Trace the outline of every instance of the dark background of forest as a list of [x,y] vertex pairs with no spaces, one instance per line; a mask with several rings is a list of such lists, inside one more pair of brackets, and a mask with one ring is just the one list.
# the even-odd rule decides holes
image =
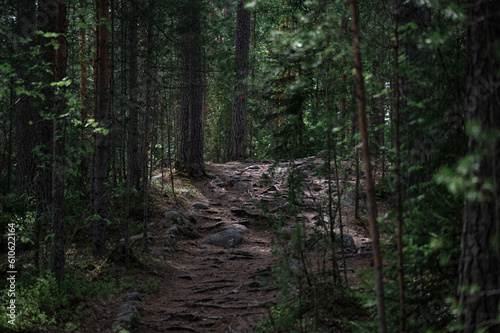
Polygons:
[[[108,0],[2,0],[0,8],[0,213],[2,236],[15,224],[18,262],[25,264],[19,286],[27,296],[43,287],[33,281],[46,281],[51,292],[70,293],[61,287],[71,283],[65,268],[65,252],[83,244],[88,258],[103,259],[114,246],[110,240],[130,237],[130,228],[147,228],[150,181],[153,170],[174,168],[187,177],[205,177],[204,162],[224,163],[235,160],[292,160],[326,151],[337,160],[356,161],[358,177],[365,177],[359,111],[361,96],[366,109],[368,150],[374,169],[376,200],[390,203],[392,211],[378,218],[384,260],[390,263],[383,273],[392,283],[385,283],[385,310],[389,331],[455,330],[499,332],[500,270],[499,230],[500,130],[500,5],[497,1],[403,0],[315,1],[285,0],[232,1]],[[365,88],[356,86],[355,53],[358,44]],[[384,332],[384,323],[379,299],[378,328]],[[1,252],[7,256],[7,237],[1,237]],[[7,301],[5,289],[0,296],[2,311]],[[51,320],[37,321],[32,325],[51,326]],[[374,294],[361,302],[374,304]],[[25,330],[30,328],[29,318],[23,318]],[[2,313],[1,325],[9,327]],[[360,220],[370,213],[362,210]]]

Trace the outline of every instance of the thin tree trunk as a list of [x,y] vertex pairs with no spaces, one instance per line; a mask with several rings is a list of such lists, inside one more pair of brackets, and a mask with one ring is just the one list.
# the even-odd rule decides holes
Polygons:
[[360,36],[359,27],[359,9],[357,0],[351,0],[352,16],[353,45],[354,53],[354,65],[356,73],[357,100],[358,102],[358,117],[359,127],[362,138],[362,149],[366,180],[366,190],[368,214],[370,229],[373,245],[376,287],[378,326],[379,332],[383,333],[387,332],[387,328],[385,310],[385,303],[382,266],[382,258],[380,250],[380,246],[379,233],[377,221],[377,210],[375,198],[374,181],[372,171],[368,137],[366,115],[366,105],[364,81],[362,70],[362,60],[359,36]]
[[400,146],[401,146],[400,133],[399,124],[400,126],[400,112],[399,108],[400,104],[399,77],[399,35],[398,31],[399,27],[399,0],[394,0],[394,20],[395,24],[394,31],[395,38],[394,47],[394,62],[396,67],[395,74],[395,90],[394,125],[394,130],[396,154],[396,198],[398,229],[397,239],[398,257],[398,278],[399,300],[399,331],[404,333],[406,325],[405,297],[404,282],[403,249],[403,214],[402,193],[401,178],[402,174]]
[[130,0],[129,23],[129,63],[129,107],[128,136],[129,154],[128,158],[130,165],[130,173],[128,176],[130,179],[131,187],[139,189],[140,176],[141,172],[140,164],[139,143],[139,118],[138,95],[138,35],[137,31],[138,27],[137,11],[138,9],[136,0]]
[[[100,258],[106,254],[106,218],[107,214],[106,199],[106,184],[108,177],[107,157],[108,143],[107,137],[102,131],[94,132],[94,150],[91,185],[91,203],[93,243],[93,257]],[[98,123],[100,128],[107,129],[109,106],[109,52],[107,48],[109,44],[109,32],[105,23],[98,23],[97,30],[96,90],[96,100],[95,119]],[[96,0],[97,16],[97,22],[109,22],[109,0]]]
[[[54,236],[51,253],[50,269],[54,272],[57,281],[61,282],[64,277],[65,254],[64,233],[64,204],[65,174],[64,170],[65,146],[65,135],[66,121],[64,115],[66,102],[65,102],[64,90],[62,87],[55,97],[55,111],[56,117],[53,121],[53,139],[52,186],[52,229]],[[62,35],[57,37],[57,41],[58,47],[55,52],[55,82],[60,82],[66,77],[67,51],[67,44],[66,40],[67,24],[66,16],[67,12],[66,3],[64,0],[56,0],[56,21],[55,32]],[[58,118],[63,116],[63,119]]]

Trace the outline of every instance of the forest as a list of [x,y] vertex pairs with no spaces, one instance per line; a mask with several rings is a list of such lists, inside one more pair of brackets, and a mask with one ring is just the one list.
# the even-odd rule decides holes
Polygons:
[[0,332],[500,332],[500,0],[1,0],[0,17]]

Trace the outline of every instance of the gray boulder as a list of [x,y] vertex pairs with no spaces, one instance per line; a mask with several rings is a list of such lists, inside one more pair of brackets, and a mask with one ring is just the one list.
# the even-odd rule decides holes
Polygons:
[[243,241],[243,237],[240,232],[233,229],[228,229],[220,232],[203,241],[202,243],[206,243],[225,248],[232,248]]
[[224,228],[225,230],[232,229],[240,232],[241,233],[249,232],[250,230],[245,226],[241,224],[229,224]]
[[[352,249],[356,248],[356,245],[352,236],[344,233],[343,235],[344,245],[345,248]],[[337,235],[336,233],[336,239],[340,244],[341,240],[341,236],[339,232]]]
[[187,220],[183,215],[176,211],[169,211],[164,214],[165,219],[169,222],[173,224],[183,225],[187,223]]
[[114,320],[112,327],[113,331],[127,332],[135,326],[136,322],[136,315],[138,314],[138,310],[135,306],[128,304],[124,304],[118,309],[118,313]]
[[200,202],[196,202],[193,204],[193,208],[197,209],[204,210],[208,209],[209,207],[206,203]]

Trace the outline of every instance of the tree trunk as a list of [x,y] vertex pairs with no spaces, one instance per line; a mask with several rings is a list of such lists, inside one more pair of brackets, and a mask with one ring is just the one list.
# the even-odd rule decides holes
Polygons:
[[[66,121],[64,116],[65,108],[65,89],[61,87],[55,97],[55,111],[56,117],[53,121],[53,151],[52,174],[52,229],[54,236],[51,253],[50,269],[54,272],[57,281],[62,281],[64,274],[65,257],[64,236],[64,188],[65,174],[64,170],[65,146],[65,125]],[[66,35],[67,29],[66,10],[66,4],[64,0],[56,0],[56,21],[55,32],[62,35],[57,37],[57,41],[58,47],[55,52],[55,82],[60,82],[66,77],[67,51]],[[64,119],[60,119],[59,117],[64,117]]]
[[[93,235],[93,257],[100,258],[106,254],[106,218],[107,212],[106,201],[106,183],[108,178],[107,165],[107,149],[108,147],[107,136],[101,131],[94,132],[94,149],[91,184],[91,204],[92,224],[91,228]],[[109,23],[109,0],[96,0],[97,16],[97,22],[99,22],[97,28],[97,37],[96,86],[96,96],[95,119],[101,129],[107,129],[108,113],[109,81],[109,60],[107,47],[109,44],[109,34],[106,23]]]
[[247,128],[246,130],[247,112],[248,86],[246,81],[248,76],[249,58],[250,28],[250,12],[244,8],[244,0],[238,1],[237,14],[236,43],[235,57],[236,59],[235,90],[232,113],[231,146],[229,156],[230,160],[241,160],[247,157],[246,147],[247,145]]
[[399,84],[400,90],[400,126],[401,140],[404,144],[403,158],[407,190],[403,193],[407,198],[413,196],[409,191],[410,187],[429,180],[430,175],[425,175],[421,173],[425,170],[412,172],[408,171],[412,166],[424,164],[429,148],[420,143],[424,140],[424,134],[421,130],[422,126],[413,124],[412,120],[423,111],[415,106],[410,105],[410,102],[418,103],[423,101],[430,96],[431,92],[418,84],[422,81],[418,75],[424,75],[428,73],[423,70],[413,70],[419,68],[425,64],[429,64],[432,60],[426,52],[418,47],[421,42],[417,39],[423,37],[431,21],[431,12],[429,7],[422,2],[416,1],[399,0],[399,14],[400,26],[406,26],[411,23],[418,27],[414,30],[407,30],[400,33],[402,37],[400,41],[402,52],[405,56],[405,62],[399,65],[411,72],[415,72],[410,78],[408,74],[401,75]]
[[352,12],[352,24],[353,38],[354,60],[354,65],[356,73],[357,100],[358,104],[358,116],[359,128],[362,138],[362,149],[366,178],[366,186],[367,206],[370,229],[373,245],[376,287],[378,326],[379,332],[383,333],[387,332],[387,328],[385,312],[385,302],[383,282],[382,259],[380,249],[379,233],[377,221],[377,210],[375,198],[374,179],[373,179],[367,129],[365,89],[364,84],[364,78],[362,72],[362,61],[359,37],[360,36],[359,27],[359,9],[357,0],[351,0]]
[[394,0],[394,40],[393,59],[396,67],[394,80],[395,84],[394,129],[394,140],[396,155],[396,164],[395,168],[396,174],[396,199],[398,230],[397,239],[398,261],[398,280],[399,312],[399,328],[400,332],[405,332],[406,322],[405,296],[404,279],[403,250],[404,245],[403,242],[403,212],[402,191],[401,176],[402,178],[401,159],[401,155],[400,148],[401,144],[400,135],[400,100],[399,77],[399,4],[398,0]]
[[[469,15],[468,44],[467,106],[468,116],[471,126],[478,126],[478,133],[490,134],[487,138],[479,135],[470,135],[468,143],[468,153],[477,159],[477,166],[472,177],[477,177],[478,181],[468,194],[477,193],[477,197],[467,196],[465,200],[459,283],[461,290],[459,302],[465,311],[459,319],[463,325],[463,332],[475,332],[482,329],[488,332],[500,332],[500,324],[498,317],[500,298],[500,251],[499,247],[500,223],[499,201],[500,197],[500,145],[498,139],[500,128],[500,66],[498,60],[498,54],[494,54],[494,46],[498,44],[500,36],[500,1],[469,0]],[[476,292],[471,291],[472,286],[479,288]],[[497,139],[492,141],[495,134]]]
[[137,32],[138,26],[137,11],[138,9],[136,0],[130,0],[129,23],[129,68],[130,68],[129,75],[129,106],[128,137],[129,153],[128,160],[130,164],[130,175],[129,173],[131,187],[139,189],[140,175],[141,173],[139,147],[139,118],[138,95],[138,65],[137,61],[138,57],[138,36]]
[[205,172],[203,150],[204,152],[202,113],[202,100],[201,51],[201,1],[195,1],[183,4],[183,19],[181,23],[182,34],[181,57],[182,93],[182,100],[180,120],[180,125],[179,162],[177,167],[186,171],[189,175],[197,177],[203,175]]

